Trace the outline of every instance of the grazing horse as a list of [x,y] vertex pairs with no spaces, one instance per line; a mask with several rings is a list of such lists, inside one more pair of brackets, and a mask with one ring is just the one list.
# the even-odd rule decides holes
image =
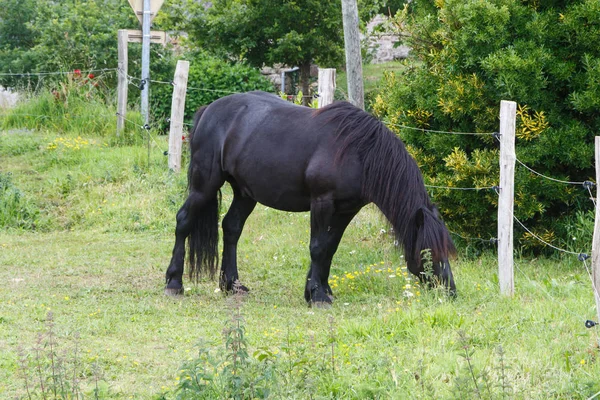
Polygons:
[[[420,171],[400,140],[376,118],[346,102],[339,102],[317,110],[291,104],[271,94],[260,92],[252,92],[224,97],[198,110],[190,137],[191,156],[188,174],[189,195],[177,214],[176,237],[171,261],[166,273],[166,295],[182,294],[186,237],[188,241],[190,279],[200,273],[216,274],[218,259],[220,188],[228,181],[233,191],[233,201],[222,222],[223,246],[220,286],[223,291],[231,291],[238,278],[237,259],[237,244],[245,222],[258,202],[275,209],[293,212],[310,211],[310,251],[311,261],[305,285],[305,298],[308,303],[332,303],[332,292],[328,280],[332,260],[345,229],[361,208],[370,202],[375,203],[392,225],[397,239],[403,248],[408,269],[421,280],[441,282],[453,296],[456,289],[448,258],[456,252],[448,231],[427,194]],[[420,253],[425,249],[430,249],[433,266],[425,273]],[[248,291],[243,285],[236,285],[236,290]]]

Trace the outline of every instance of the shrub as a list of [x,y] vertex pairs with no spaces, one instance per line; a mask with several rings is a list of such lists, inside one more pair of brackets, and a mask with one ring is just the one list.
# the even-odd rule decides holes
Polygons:
[[[186,96],[185,113],[184,119],[187,123],[191,123],[194,114],[200,106],[208,104],[221,97],[234,93],[251,91],[255,90],[274,91],[272,83],[262,76],[258,70],[242,63],[229,63],[202,52],[187,53],[182,59],[190,60],[190,67],[188,79],[188,88]],[[170,115],[173,89],[171,85],[159,84],[154,84],[151,91],[151,100],[152,104],[151,111],[157,125],[165,130],[168,125],[167,119]],[[165,82],[172,82],[177,60],[173,57],[166,57],[157,62],[158,73],[153,74],[152,79]]]
[[[533,169],[548,176],[570,181],[593,180],[593,137],[600,124],[600,113],[595,105],[600,97],[592,82],[598,77],[600,52],[595,44],[600,38],[596,20],[600,7],[598,1],[584,0],[567,3],[509,0],[477,1],[431,1],[411,2],[395,19],[413,49],[405,70],[397,74],[387,74],[380,94],[373,103],[374,112],[388,122],[403,139],[421,167],[428,184],[452,187],[480,187],[498,185],[498,144],[492,137],[447,135],[410,131],[396,126],[403,125],[444,131],[497,132],[500,100],[512,100],[518,103],[516,150],[518,158]],[[537,235],[550,240],[556,245],[567,245],[570,216],[593,208],[587,190],[581,187],[567,186],[543,179],[516,164],[515,215]],[[497,197],[493,191],[482,192],[432,189],[434,200],[439,203],[451,229],[466,237],[495,238]],[[541,244],[522,230],[520,246],[535,248]]]

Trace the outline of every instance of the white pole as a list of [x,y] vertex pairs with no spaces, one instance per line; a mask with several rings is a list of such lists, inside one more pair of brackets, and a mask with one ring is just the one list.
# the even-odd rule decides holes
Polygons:
[[599,183],[600,185],[600,137],[596,135],[595,140],[596,177],[596,190],[597,196],[596,200],[595,221],[592,248],[592,276],[594,295],[596,302],[597,314],[598,322],[600,322],[600,257],[600,196],[597,195],[600,193]]
[[117,137],[120,133],[123,130],[127,111],[128,85],[128,30],[118,30],[118,70],[117,113]]
[[512,101],[506,101],[502,100],[500,110],[500,185],[498,209],[498,264],[499,270],[498,275],[501,294],[512,296],[514,293],[514,281],[513,238],[514,194],[514,175],[516,155],[515,148],[516,103]]
[[347,78],[349,102],[364,110],[364,96],[362,67],[362,60],[360,44],[359,26],[358,9],[356,0],[342,0],[343,25],[344,33]]
[[184,115],[189,66],[189,61],[180,60],[177,62],[176,71],[174,77],[174,85],[172,101],[172,106],[170,122],[169,145],[168,167],[177,173],[181,168],[181,153]]
[[149,124],[149,113],[148,109],[150,78],[150,70],[149,66],[150,60],[150,38],[151,16],[151,7],[150,0],[143,0],[142,32],[142,66],[141,77],[142,81],[141,102],[141,111],[145,124]]
[[319,68],[318,73],[318,107],[320,108],[333,103],[336,85],[336,69],[331,68],[323,69]]

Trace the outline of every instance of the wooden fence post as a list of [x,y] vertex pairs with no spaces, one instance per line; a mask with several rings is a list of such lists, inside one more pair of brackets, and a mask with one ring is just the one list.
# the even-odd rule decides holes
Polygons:
[[357,0],[342,0],[342,12],[344,35],[347,80],[348,84],[348,92],[349,102],[358,107],[364,110],[364,94],[361,50],[360,43],[359,22]]
[[177,63],[173,84],[174,82],[170,123],[168,162],[168,167],[175,172],[179,172],[181,168],[181,155],[183,128],[184,113],[189,67],[189,61],[179,60]]
[[600,136],[595,136],[595,151],[596,173],[596,200],[595,221],[592,248],[592,276],[594,296],[596,301],[597,315],[597,321],[600,322],[600,257],[600,196],[597,195],[600,193],[599,183],[600,185]]
[[336,69],[330,68],[323,69],[319,68],[318,73],[318,108],[321,108],[332,103],[334,99],[334,97],[336,86]]
[[513,228],[514,204],[514,174],[516,157],[515,148],[516,106],[515,102],[502,100],[500,110],[500,185],[498,207],[498,266],[499,270],[498,275],[501,294],[512,296],[514,292]]
[[120,133],[123,130],[127,111],[128,85],[128,30],[118,30],[118,74],[117,105],[117,137]]

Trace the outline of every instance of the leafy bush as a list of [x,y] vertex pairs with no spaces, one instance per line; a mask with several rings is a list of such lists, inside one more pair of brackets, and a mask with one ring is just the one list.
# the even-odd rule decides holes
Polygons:
[[[57,2],[49,0],[0,0],[0,7],[3,11],[0,21],[0,72],[10,72],[69,71],[75,69],[115,68],[117,64],[116,29],[138,28],[137,20],[127,2],[115,0],[70,2]],[[8,76],[0,77],[0,84],[10,87],[28,85],[35,87],[41,82],[45,83],[54,81],[61,76],[53,75],[45,75],[24,80],[20,77]],[[130,59],[137,59],[140,50],[135,46],[131,46]]]
[[[409,3],[395,18],[396,25],[401,28],[412,50],[406,70],[385,76],[382,91],[372,105],[374,112],[388,122],[403,139],[421,167],[427,182],[433,185],[453,187],[482,187],[498,185],[498,143],[490,136],[445,135],[402,129],[398,125],[446,131],[481,132],[498,132],[499,100],[512,100],[518,103],[516,150],[518,159],[535,170],[552,177],[570,181],[593,180],[593,139],[600,125],[600,113],[595,105],[600,101],[600,95],[595,84],[599,75],[600,51],[596,44],[600,39],[597,18],[600,8],[599,1],[583,0],[570,3],[509,0],[429,1]],[[563,185],[543,179],[517,164],[515,182],[515,215],[537,235],[559,245],[567,246],[570,216],[593,208],[587,190],[581,187]],[[493,191],[482,192],[432,189],[433,198],[439,203],[451,229],[466,237],[495,238],[497,197]],[[526,248],[536,248],[541,244],[524,231],[519,243]]]
[[[274,91],[272,83],[262,76],[258,70],[242,63],[231,64],[202,52],[188,53],[182,58],[190,61],[190,66],[188,78],[188,90],[186,95],[185,114],[184,119],[187,123],[191,123],[194,114],[200,106],[208,104],[221,97],[234,93],[256,90]],[[151,111],[157,125],[165,129],[168,125],[166,119],[170,116],[173,87],[165,84],[153,84],[151,92],[151,100],[152,104]],[[157,68],[160,72],[153,74],[152,79],[165,82],[171,82],[175,71],[176,59],[172,57],[166,57],[157,62]]]

